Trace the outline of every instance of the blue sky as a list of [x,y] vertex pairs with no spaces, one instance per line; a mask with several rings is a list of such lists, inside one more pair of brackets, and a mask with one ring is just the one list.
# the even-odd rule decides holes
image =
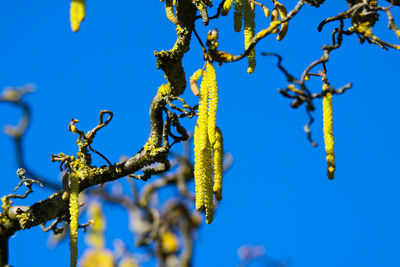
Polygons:
[[[201,226],[195,248],[194,266],[234,266],[239,262],[235,251],[244,244],[264,245],[267,255],[275,259],[288,260],[293,267],[381,266],[390,267],[400,266],[400,220],[399,209],[400,205],[399,130],[400,98],[398,70],[400,55],[398,51],[385,51],[376,46],[359,43],[355,36],[346,37],[341,49],[333,52],[327,66],[331,84],[337,88],[353,81],[353,89],[333,99],[335,145],[337,173],[334,182],[327,179],[323,144],[321,103],[316,101],[315,122],[311,128],[318,147],[314,148],[308,142],[302,128],[308,119],[303,107],[296,110],[289,107],[290,101],[277,93],[277,88],[287,86],[286,80],[276,67],[276,59],[260,56],[262,50],[282,54],[284,66],[297,77],[307,65],[322,55],[321,46],[330,42],[330,33],[336,25],[327,25],[321,34],[316,31],[319,21],[346,9],[346,1],[328,1],[320,9],[305,6],[291,23],[288,34],[282,42],[268,37],[257,45],[257,66],[254,74],[247,74],[247,61],[228,64],[216,68],[220,97],[218,123],[224,134],[225,150],[234,155],[234,164],[224,177],[223,200],[218,207],[214,223]],[[79,127],[88,131],[97,123],[99,110],[106,109],[113,110],[114,119],[96,138],[93,145],[115,163],[121,155],[134,155],[146,141],[149,131],[148,107],[159,85],[165,82],[163,73],[155,67],[154,51],[170,49],[175,41],[175,29],[165,16],[163,3],[156,1],[88,1],[87,16],[78,34],[70,32],[68,16],[69,1],[22,0],[0,2],[0,35],[2,39],[0,53],[0,88],[35,83],[37,92],[26,97],[32,108],[32,122],[24,140],[27,164],[35,171],[56,181],[58,177],[58,165],[50,162],[50,154],[61,152],[68,154],[76,153],[75,137],[66,130],[71,117],[80,119]],[[14,266],[53,266],[56,260],[60,266],[69,266],[69,254],[66,242],[52,251],[46,247],[47,235],[38,228],[19,232],[10,241],[10,263]],[[204,27],[199,20],[196,27],[204,42],[207,31],[216,27],[220,30],[220,48],[238,55],[243,49],[243,35],[233,32],[233,19],[231,14]],[[8,136],[0,134],[2,181],[0,196],[9,193],[17,183],[13,146]],[[132,243],[132,236],[125,229],[127,218],[123,211],[107,206],[108,227],[107,244],[111,249],[113,239],[119,238]],[[199,44],[194,38],[190,50],[184,57],[184,66],[188,77],[204,64]],[[21,111],[2,104],[0,125],[16,124]],[[382,16],[376,30],[383,39],[396,43],[395,35],[387,29],[387,20]],[[32,203],[48,196],[50,191],[38,189],[25,203]],[[256,29],[263,29],[269,23],[260,11],[256,15]],[[193,106],[197,100],[188,89],[183,96]],[[185,127],[193,129],[195,121],[185,120]],[[320,83],[314,82],[311,90],[319,92]],[[292,8],[292,1],[282,1],[288,8]],[[393,9],[395,16],[400,17],[399,7]]]

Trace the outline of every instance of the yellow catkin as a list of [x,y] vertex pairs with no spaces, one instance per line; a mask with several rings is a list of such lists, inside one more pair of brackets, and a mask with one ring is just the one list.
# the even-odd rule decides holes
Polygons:
[[79,31],[81,22],[84,20],[86,13],[85,8],[85,0],[73,0],[71,1],[70,10],[70,22],[72,31],[75,32]]
[[226,16],[231,8],[233,3],[233,0],[226,0],[224,3],[224,4],[221,10],[221,14],[222,16]]
[[70,196],[69,201],[70,223],[70,266],[75,267],[77,263],[78,247],[77,249],[78,226],[79,205],[78,201],[79,189],[79,179],[74,175],[70,175]]
[[123,257],[118,266],[119,267],[139,267],[138,263],[137,262],[134,258],[128,257]]
[[[277,25],[275,24],[278,20],[279,12],[276,7],[272,10],[271,17],[271,22],[270,26],[273,25]],[[271,32],[275,34],[275,33],[279,33],[279,28],[274,28]]]
[[177,236],[173,233],[168,231],[166,231],[162,234],[161,239],[161,248],[164,254],[171,254],[177,252],[179,248],[179,244]]
[[213,159],[214,182],[213,189],[215,196],[218,201],[222,200],[222,185],[223,163],[223,138],[221,130],[217,127],[216,132],[216,141],[213,147],[214,154]]
[[197,210],[203,210],[204,206],[204,191],[205,183],[204,185],[205,180],[204,169],[204,161],[205,159],[204,154],[200,147],[200,142],[201,140],[199,128],[198,126],[195,126],[194,137],[194,157],[195,155],[194,162],[195,162],[194,167],[195,192],[195,205]]
[[[334,173],[336,168],[335,165],[334,144],[333,127],[332,102],[332,93],[327,93],[323,98],[323,126],[325,145],[326,154],[326,158],[328,166],[328,170],[327,171],[329,179],[334,179]],[[325,89],[328,85],[324,84],[323,89]]]
[[[281,2],[275,1],[275,6],[277,9],[279,13],[281,20],[285,18],[287,16],[287,12],[286,8],[280,3]],[[279,41],[281,41],[285,36],[288,30],[288,27],[289,23],[287,22],[285,22],[281,24],[281,28],[279,33],[276,39]]]
[[167,18],[173,23],[176,24],[178,23],[178,20],[174,13],[173,8],[173,4],[172,0],[166,0],[165,5],[165,9]]
[[207,63],[207,75],[209,90],[208,116],[208,137],[211,144],[212,145],[214,144],[216,140],[215,135],[216,137],[216,120],[217,116],[218,98],[218,90],[216,78],[216,73],[214,68],[212,64],[211,63]]
[[242,0],[235,0],[234,3],[234,29],[236,32],[240,32],[241,30],[243,15],[243,13]]
[[205,188],[204,197],[205,198],[204,202],[206,214],[206,223],[209,224],[213,221],[214,210],[213,197],[213,187],[212,166],[212,148],[210,143],[208,143],[205,151],[205,164],[204,168],[205,178],[205,185],[204,190]]
[[82,267],[100,267],[98,266],[105,267],[114,267],[114,260],[112,252],[107,250],[86,250],[80,261],[79,266]]
[[[208,95],[207,100],[208,100],[207,127],[207,143],[206,148],[204,151],[204,167],[203,169],[205,177],[204,196],[204,203],[206,214],[206,221],[209,225],[213,220],[214,211],[213,196],[213,169],[212,146],[215,142],[216,128],[216,115],[218,103],[218,90],[216,82],[216,73],[214,68],[211,63],[207,62],[206,75],[203,79],[207,79]],[[201,87],[201,93],[203,93],[203,87]]]
[[193,80],[197,82],[201,77],[203,73],[203,70],[202,69],[198,69],[198,70],[194,72],[192,76],[191,75],[190,80]]
[[[244,24],[245,49],[247,49],[250,45],[252,41],[255,34],[255,16],[248,1],[246,0],[242,0],[241,4],[242,4],[243,8]],[[256,65],[255,53],[255,49],[254,48],[249,52],[248,57],[248,67],[247,72],[249,73],[253,73]]]
[[204,71],[203,74],[203,78],[200,87],[200,98],[198,110],[198,116],[197,125],[199,128],[200,139],[201,141],[200,146],[201,150],[205,150],[209,141],[208,138],[208,100],[209,96],[208,71]]
[[270,11],[266,6],[262,6],[264,13],[267,19],[270,15]]
[[99,250],[104,248],[105,240],[104,236],[104,232],[106,227],[106,223],[103,212],[102,211],[102,207],[100,203],[96,202],[91,202],[89,206],[88,211],[90,217],[93,221],[94,223],[90,225],[89,230],[85,236],[85,240],[86,244],[90,245],[90,246]]
[[209,143],[208,136],[208,92],[209,88],[208,81],[208,75],[207,71],[203,71],[203,77],[200,88],[200,99],[198,111],[198,117],[197,124],[195,128],[194,138],[195,150],[195,165],[194,169],[196,198],[196,209],[201,211],[204,207],[204,196],[206,189],[206,183],[207,175],[205,170],[207,167],[207,155],[206,151]]
[[200,93],[199,89],[197,85],[197,81],[199,80],[203,73],[203,71],[204,70],[200,69],[193,73],[193,74],[190,78],[190,87],[192,91],[195,96],[198,96]]

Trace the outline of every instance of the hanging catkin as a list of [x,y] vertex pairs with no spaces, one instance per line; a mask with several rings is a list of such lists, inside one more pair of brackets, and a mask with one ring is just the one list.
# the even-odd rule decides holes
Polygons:
[[[335,166],[334,142],[333,129],[333,125],[332,102],[332,93],[328,92],[323,98],[323,126],[325,145],[326,154],[326,158],[328,166],[328,170],[327,171],[329,179],[334,179],[334,175],[336,167]],[[327,84],[323,84],[323,91],[327,91]]]

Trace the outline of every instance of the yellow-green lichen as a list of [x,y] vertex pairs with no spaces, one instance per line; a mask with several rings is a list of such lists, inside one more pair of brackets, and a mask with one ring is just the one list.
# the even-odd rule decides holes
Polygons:
[[0,223],[4,223],[7,219],[7,217],[6,215],[9,208],[11,207],[12,201],[11,201],[5,196],[4,195],[1,199],[2,204],[1,209],[2,207],[2,210],[0,214]]
[[171,88],[170,84],[162,84],[158,89],[158,93],[161,97],[171,94]]

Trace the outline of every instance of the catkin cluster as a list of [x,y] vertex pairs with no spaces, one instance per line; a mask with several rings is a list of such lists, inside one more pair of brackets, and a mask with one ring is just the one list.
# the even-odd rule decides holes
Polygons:
[[[272,12],[271,20],[271,24],[272,23],[278,20],[278,13],[279,15],[281,20],[285,18],[287,15],[287,11],[285,7],[279,2],[278,1],[274,1],[275,6]],[[280,30],[277,28],[275,29],[276,31],[272,33],[279,33],[276,39],[279,41],[283,40],[284,36],[285,37],[288,30],[289,23],[287,22],[283,22],[282,24],[281,22],[281,26]]]
[[[242,27],[242,19],[243,21],[244,41],[246,50],[249,47],[254,37],[255,33],[255,13],[248,0],[235,0],[234,5],[234,29],[236,32],[240,32]],[[255,52],[255,48],[252,48],[248,55],[248,66],[247,73],[253,73],[256,65]]]
[[[206,223],[212,223],[214,211],[213,195],[218,201],[222,199],[222,186],[223,140],[221,131],[216,125],[216,115],[218,103],[218,89],[216,81],[216,75],[215,70],[211,63],[207,62],[205,71],[202,71],[202,81],[200,87],[200,101],[198,111],[198,118],[194,134],[194,146],[195,160],[194,173],[196,197],[196,210],[205,210],[206,214]],[[196,72],[194,76],[198,79],[199,72]]]
[[70,175],[70,194],[69,201],[70,223],[70,266],[75,267],[77,263],[78,247],[77,249],[78,226],[79,204],[78,200],[79,190],[79,179],[74,175]]
[[86,14],[85,7],[85,0],[73,0],[71,1],[70,10],[70,22],[72,31],[75,32],[79,31],[81,22],[84,20]]
[[[323,98],[323,126],[325,146],[326,154],[326,158],[328,166],[327,172],[329,179],[334,179],[334,173],[336,168],[335,165],[334,143],[333,128],[332,102],[332,93],[328,92]],[[323,91],[327,91],[327,84],[324,83],[323,87]]]

